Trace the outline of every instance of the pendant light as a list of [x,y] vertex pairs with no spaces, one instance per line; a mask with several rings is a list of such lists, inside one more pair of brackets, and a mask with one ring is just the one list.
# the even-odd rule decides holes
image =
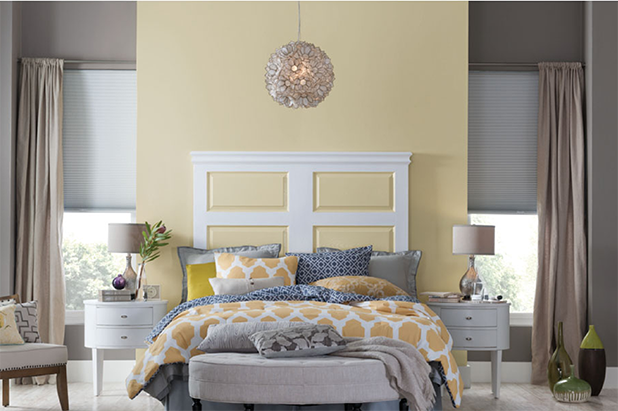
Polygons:
[[326,53],[311,43],[301,41],[301,17],[299,0],[298,5],[298,40],[284,45],[275,51],[271,56],[266,67],[266,87],[273,100],[286,107],[295,108],[306,108],[315,107],[326,98],[333,86],[334,74],[332,62]]

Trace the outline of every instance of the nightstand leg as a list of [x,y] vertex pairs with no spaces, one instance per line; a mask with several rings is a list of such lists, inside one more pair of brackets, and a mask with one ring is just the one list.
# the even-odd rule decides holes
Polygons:
[[93,378],[94,395],[97,396],[101,393],[102,389],[103,377],[104,355],[104,350],[100,349],[92,349]]
[[500,394],[501,376],[501,371],[502,351],[501,350],[497,351],[491,351],[491,359],[492,381],[492,392],[495,398],[499,399]]

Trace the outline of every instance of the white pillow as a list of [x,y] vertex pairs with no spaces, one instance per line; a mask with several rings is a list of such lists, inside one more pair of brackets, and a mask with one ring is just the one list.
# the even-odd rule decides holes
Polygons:
[[210,278],[209,280],[216,295],[232,295],[245,294],[256,290],[280,286],[284,286],[284,277],[271,277],[273,278],[251,279],[240,279],[218,278]]

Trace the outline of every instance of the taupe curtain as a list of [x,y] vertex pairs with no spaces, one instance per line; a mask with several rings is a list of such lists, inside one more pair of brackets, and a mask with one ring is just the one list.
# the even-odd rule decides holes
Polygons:
[[555,330],[558,322],[563,321],[565,346],[572,360],[576,365],[580,343],[585,331],[587,303],[587,249],[585,219],[585,191],[584,100],[584,75],[581,63],[539,63],[538,169],[538,209],[539,231],[538,268],[532,335],[532,383],[547,384],[547,365],[556,343]]
[[43,342],[63,344],[65,321],[65,287],[62,257],[63,184],[62,159],[62,119],[63,59],[23,58],[21,62],[16,153],[16,290],[23,301],[38,300],[38,328]]

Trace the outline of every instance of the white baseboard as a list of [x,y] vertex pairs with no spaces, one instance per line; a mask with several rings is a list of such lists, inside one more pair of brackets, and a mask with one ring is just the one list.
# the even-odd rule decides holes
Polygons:
[[618,387],[618,367],[608,367],[606,371],[606,376],[604,384],[604,388],[617,389]]
[[[502,383],[530,383],[531,379],[531,362],[502,362],[502,369],[501,376]],[[487,383],[491,382],[491,362],[485,362],[471,361],[467,363],[471,368],[471,379],[472,383]],[[604,389],[618,389],[618,367],[607,367]]]
[[[129,374],[135,364],[135,360],[107,360],[109,361],[104,361],[103,382],[118,383],[124,383],[126,378]],[[92,383],[93,381],[92,361],[88,360],[70,360],[67,364],[67,376],[68,382],[85,382]]]
[[[502,362],[501,382],[506,383],[530,383],[531,379],[531,362]],[[487,383],[491,382],[491,362],[487,361],[469,361],[468,363],[471,367],[471,379],[473,383]]]
[[472,379],[471,378],[471,367],[469,362],[468,365],[464,366],[460,366],[458,367],[460,374],[461,377],[464,384],[464,389],[468,389],[471,388]]

